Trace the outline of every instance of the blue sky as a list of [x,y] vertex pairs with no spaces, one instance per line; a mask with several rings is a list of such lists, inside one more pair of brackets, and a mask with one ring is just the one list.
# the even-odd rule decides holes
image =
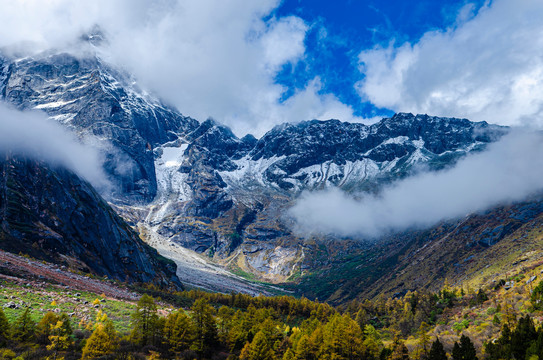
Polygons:
[[[376,116],[386,116],[394,114],[393,110],[378,107],[367,101],[362,101],[354,86],[356,81],[364,75],[360,73],[357,55],[363,50],[377,46],[385,47],[392,43],[417,42],[427,31],[443,31],[455,24],[459,12],[468,2],[464,0],[423,0],[413,1],[391,0],[384,1],[366,0],[341,0],[337,1],[317,0],[284,0],[272,15],[279,17],[293,15],[301,18],[310,25],[305,41],[306,57],[294,66],[288,63],[276,78],[277,82],[288,87],[282,99],[286,99],[316,76],[320,76],[323,86],[320,93],[333,93],[344,103],[352,107],[356,116],[370,118]],[[484,4],[483,0],[469,1],[475,13]]]

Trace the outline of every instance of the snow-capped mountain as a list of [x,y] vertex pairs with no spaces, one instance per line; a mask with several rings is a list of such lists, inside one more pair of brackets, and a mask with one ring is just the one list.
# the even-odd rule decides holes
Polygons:
[[156,178],[152,148],[177,138],[178,134],[191,130],[197,126],[197,122],[174,111],[140,89],[129,76],[104,63],[96,55],[47,52],[33,56],[18,58],[0,57],[0,95],[8,102],[21,109],[45,111],[50,117],[72,130],[84,141],[100,148],[104,154],[106,170],[118,184],[118,192],[112,195],[119,200],[131,202],[148,202],[156,196]]
[[501,136],[506,129],[483,122],[475,123],[468,120],[401,113],[370,126],[333,120],[325,121],[314,120],[276,126],[258,140],[250,134],[240,139],[229,129],[212,120],[200,122],[185,116],[139,88],[131,77],[107,64],[95,55],[76,55],[50,52],[21,58],[0,57],[0,94],[3,99],[21,109],[41,110],[76,133],[84,141],[100,148],[105,155],[105,169],[118,186],[110,201],[154,246],[166,248],[173,243],[206,255],[234,269],[250,273],[271,281],[283,281],[306,266],[307,241],[297,237],[291,230],[284,212],[303,191],[337,187],[349,192],[376,191],[384,184],[420,171],[440,170],[471,152],[478,151]]

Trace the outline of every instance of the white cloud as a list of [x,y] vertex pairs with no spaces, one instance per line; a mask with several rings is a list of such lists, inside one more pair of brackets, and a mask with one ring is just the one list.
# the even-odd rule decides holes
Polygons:
[[434,173],[424,173],[398,182],[383,189],[379,195],[360,194],[361,200],[359,201],[337,189],[328,191],[305,193],[289,212],[294,218],[301,233],[322,233],[339,234],[345,236],[378,236],[391,231],[399,231],[414,227],[425,227],[430,226],[442,220],[458,218],[474,212],[482,211],[500,204],[521,200],[543,189],[543,135],[539,133],[520,131],[514,131],[496,143],[491,144],[485,152],[471,155],[460,161],[454,168]]
[[460,12],[457,24],[451,29],[426,33],[416,44],[405,43],[399,46],[393,43],[388,47],[363,51],[359,56],[362,71],[365,77],[357,86],[361,96],[378,106],[395,110],[445,116],[467,117],[472,120],[481,120],[510,125],[531,123],[538,126],[543,126],[543,21],[543,2],[534,0],[495,0],[485,6],[474,16],[469,15],[472,10],[469,6]]
[[142,0],[102,0],[90,1],[48,0],[0,0],[0,24],[0,46],[29,41],[38,42],[41,49],[67,46],[74,37],[97,24],[106,34],[109,45],[104,52],[109,59],[133,72],[140,83],[177,107],[185,114],[201,120],[211,117],[230,126],[239,134],[250,131],[260,134],[277,123],[310,119],[316,117],[341,117],[352,112],[351,108],[342,104],[334,96],[314,91],[317,87],[310,83],[303,92],[315,99],[305,103],[300,95],[283,105],[280,100],[285,89],[275,82],[275,77],[285,64],[298,62],[305,57],[305,37],[309,27],[302,19],[293,16],[277,18],[270,15],[279,4],[279,0],[183,0],[156,0],[151,2]]
[[[269,98],[255,98],[253,102],[248,105],[250,113],[261,114],[261,121],[256,128],[249,122],[237,121],[237,126],[242,127],[251,128],[261,134],[270,129],[270,125],[285,122],[298,122],[302,120],[310,120],[317,119],[321,120],[338,119],[343,121],[371,123],[376,119],[366,119],[355,116],[353,110],[350,106],[343,104],[334,94],[321,94],[322,86],[320,78],[316,77],[308,83],[306,87],[293,95],[282,103],[277,103],[275,99],[276,93]],[[275,121],[275,119],[280,119],[280,121]]]
[[267,30],[260,40],[264,51],[264,61],[261,62],[271,73],[275,73],[280,69],[283,64],[290,62],[294,62],[303,56],[305,49],[304,43],[305,35],[308,29],[305,23],[299,18],[292,16],[272,21]]
[[96,188],[103,191],[110,190],[110,185],[102,168],[102,160],[97,150],[91,147],[83,145],[70,133],[60,125],[52,120],[47,119],[45,114],[38,112],[22,112],[13,109],[0,102],[0,153],[10,153],[16,155],[21,155],[46,162],[54,166],[60,166],[70,169],[89,182]]

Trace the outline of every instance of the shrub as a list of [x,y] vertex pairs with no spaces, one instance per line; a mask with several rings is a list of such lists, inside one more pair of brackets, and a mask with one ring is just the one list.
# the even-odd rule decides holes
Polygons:
[[468,328],[470,323],[469,320],[465,319],[460,322],[456,322],[452,325],[452,329],[456,332],[459,333],[463,331],[464,329]]

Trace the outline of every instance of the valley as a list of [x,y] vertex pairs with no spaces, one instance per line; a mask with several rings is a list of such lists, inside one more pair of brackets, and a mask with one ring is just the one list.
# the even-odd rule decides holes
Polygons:
[[262,295],[269,296],[275,293],[285,293],[283,289],[263,283],[254,282],[228,271],[225,267],[213,262],[207,255],[203,255],[172,242],[165,239],[152,228],[144,228],[140,226],[140,233],[142,237],[146,239],[147,244],[158,250],[161,255],[174,261],[177,266],[177,276],[182,279],[185,286],[192,287],[209,291],[216,291],[227,294],[239,292],[255,296]]
[[0,201],[0,360],[543,360],[543,2],[495,0],[342,1],[272,0],[191,0],[0,1]]

